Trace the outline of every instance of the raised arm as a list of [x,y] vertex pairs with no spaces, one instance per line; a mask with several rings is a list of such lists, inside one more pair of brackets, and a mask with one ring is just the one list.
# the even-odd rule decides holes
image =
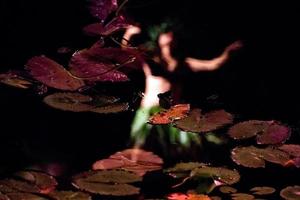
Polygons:
[[185,61],[187,65],[191,70],[195,72],[204,71],[211,71],[219,69],[229,58],[231,52],[239,49],[243,46],[242,45],[241,41],[235,41],[235,42],[226,47],[221,55],[217,57],[210,60],[203,60],[195,58],[187,57],[185,60]]

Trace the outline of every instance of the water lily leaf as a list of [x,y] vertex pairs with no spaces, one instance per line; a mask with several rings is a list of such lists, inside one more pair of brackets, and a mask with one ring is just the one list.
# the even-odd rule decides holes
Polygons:
[[188,162],[186,163],[177,163],[174,167],[166,169],[165,172],[171,173],[174,172],[189,172],[196,168],[205,166],[207,165],[203,163],[193,162]]
[[211,200],[211,198],[209,196],[200,194],[191,194],[175,193],[171,193],[173,194],[169,194],[167,197],[168,200]]
[[45,198],[34,194],[26,193],[10,193],[5,195],[9,197],[7,198],[10,200],[48,200]]
[[0,194],[0,200],[9,200],[9,198],[5,195],[1,193]]
[[106,36],[110,35],[120,30],[128,28],[131,24],[127,22],[124,16],[120,15],[114,18],[108,23],[105,25],[102,23],[96,23],[88,25],[87,26],[83,28],[83,30],[87,35],[94,36],[100,36],[98,35]]
[[300,186],[294,185],[296,186],[289,186],[281,190],[280,195],[283,198],[287,200],[300,200]]
[[82,50],[80,51],[75,53],[72,57],[69,64],[70,70],[71,73],[75,76],[88,81],[99,81],[106,82],[104,81],[118,82],[127,81],[129,80],[126,74],[117,70],[118,66],[117,66],[112,62],[108,59],[106,59],[106,55],[104,53],[102,56],[102,60],[98,57],[91,56],[88,52],[88,50]]
[[234,188],[229,186],[223,186],[219,188],[219,190],[220,192],[225,194],[236,193],[237,191],[238,190]]
[[278,149],[288,153],[290,155],[294,157],[300,157],[300,145],[294,144],[285,144],[279,147],[278,148]]
[[165,111],[162,111],[153,115],[149,118],[149,123],[157,125],[162,124],[168,124],[180,119],[185,118],[190,109],[190,105],[188,104],[180,104],[173,106],[169,109]]
[[80,94],[81,93],[55,93],[45,97],[43,101],[48,105],[54,108],[62,110],[67,111],[79,112],[88,111],[94,108],[94,106],[87,104],[92,101],[92,98],[88,96]]
[[20,171],[15,174],[16,178],[17,176],[18,178],[31,183],[31,184],[35,185],[40,189],[40,193],[46,194],[50,192],[55,189],[58,183],[57,182],[54,177],[42,172],[32,171]]
[[236,148],[232,150],[231,155],[232,160],[237,164],[245,167],[256,168],[265,167],[265,162],[261,157],[261,150],[253,146],[248,146],[250,147],[236,147]]
[[151,152],[148,152],[141,149],[128,149],[121,152],[118,152],[112,155],[107,159],[100,160],[94,163],[92,167],[94,170],[113,169],[119,168],[136,173],[137,175],[142,176],[147,172],[152,171],[158,170],[162,168],[163,160],[159,157]]
[[289,137],[290,135],[290,130],[287,126],[282,125],[278,122],[273,121],[269,121],[249,120],[251,121],[247,121],[239,123],[230,128],[228,132],[229,136],[233,138],[234,139],[245,139],[257,136],[256,140],[258,144],[277,144],[285,142]]
[[13,193],[18,192],[18,190],[14,188],[9,186],[8,184],[7,186],[7,181],[5,180],[0,180],[0,193],[6,194],[7,193]]
[[114,103],[114,104],[98,107],[96,107],[90,110],[92,112],[104,114],[113,113],[117,113],[127,111],[129,108],[129,104],[127,103]]
[[263,187],[254,187],[249,190],[252,192],[254,193],[252,194],[259,195],[267,195],[272,194],[276,191],[275,188],[266,186],[261,186]]
[[[33,193],[40,193],[42,192],[40,188],[37,186],[33,184],[26,182],[18,180],[10,179],[5,179],[7,180],[2,180],[0,184],[3,185],[7,186],[5,189],[11,188],[13,192],[14,191],[22,192]],[[9,191],[10,190],[5,191],[8,193]],[[4,191],[0,191],[4,193],[6,192]],[[2,190],[3,188],[3,186],[2,185]]]
[[93,100],[88,104],[95,106],[93,107],[100,107],[108,105],[115,103],[116,103],[121,100],[120,99],[114,96],[100,95],[95,95],[97,96],[93,96]]
[[254,196],[249,194],[243,193],[233,193],[235,194],[231,194],[232,198],[232,200],[254,200],[255,198]]
[[261,151],[261,158],[265,160],[273,163],[280,164],[284,166],[289,160],[289,155],[285,152],[279,150],[272,147],[268,147],[264,149],[259,150]]
[[133,173],[128,172],[119,170],[110,170],[108,171],[99,171],[87,172],[76,176],[73,180],[73,185],[78,188],[85,191],[97,194],[105,195],[122,196],[138,194],[140,189],[134,186],[125,183],[132,183],[137,182],[142,180],[142,178],[138,176]]
[[65,68],[54,61],[50,59],[45,56],[37,56],[30,59],[25,66],[26,66],[26,68],[32,76],[34,78],[47,86],[62,90],[75,91],[84,86],[84,82],[80,79],[76,78],[69,73]]
[[48,194],[52,199],[57,200],[92,200],[91,196],[89,194],[81,192],[67,191],[54,191]]
[[200,109],[193,109],[188,115],[187,117],[179,120],[175,122],[175,126],[180,129],[184,131],[191,132],[199,133],[204,132],[208,132],[213,131],[226,125],[232,123],[233,119],[233,116],[229,113],[223,110],[219,110],[210,112],[205,114],[202,114]]
[[2,83],[11,86],[23,89],[27,89],[33,84],[30,81],[26,80],[20,76],[17,75],[9,72],[8,73],[2,74],[0,74],[0,83]]
[[230,185],[236,183],[240,180],[240,176],[239,174],[236,170],[232,170],[225,168],[217,167],[213,167],[203,166],[205,167],[200,167],[193,170],[192,171],[190,176],[193,177],[209,177],[224,184],[226,184]]
[[117,10],[118,7],[117,0],[91,0],[90,3],[89,7],[91,15],[100,20],[100,22],[104,22],[108,16],[108,15]]

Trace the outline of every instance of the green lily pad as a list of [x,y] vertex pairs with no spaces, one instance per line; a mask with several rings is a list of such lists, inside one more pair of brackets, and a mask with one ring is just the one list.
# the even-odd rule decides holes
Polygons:
[[208,132],[213,131],[226,125],[232,123],[233,119],[233,116],[229,113],[223,110],[219,110],[210,112],[205,114],[202,114],[200,109],[192,109],[186,118],[185,116],[185,118],[175,121],[175,126],[180,129],[184,131],[197,133]]
[[92,200],[91,196],[89,194],[81,192],[67,191],[54,191],[48,194],[52,199],[57,200]]
[[267,195],[272,194],[276,191],[275,188],[266,186],[263,186],[259,187],[254,187],[249,190],[252,192],[254,193],[252,194],[259,195]]
[[190,176],[190,172],[194,169],[200,167],[205,166],[207,165],[203,163],[193,162],[189,162],[185,163],[177,163],[174,167],[164,170],[164,172],[168,173],[170,175],[175,178],[183,178],[188,177]]
[[231,194],[232,198],[232,200],[254,200],[255,198],[254,196],[249,194],[243,193],[233,193],[235,194]]
[[140,189],[134,186],[127,184],[128,183],[132,183],[142,181],[141,177],[133,173],[127,171],[115,170],[105,170],[101,171],[93,171],[80,174],[74,177],[73,181],[73,185],[77,188],[91,193],[105,195],[120,196],[133,195],[138,194]]
[[236,193],[237,191],[238,190],[234,188],[229,186],[223,186],[219,188],[219,191],[222,193],[227,194]]
[[92,98],[89,96],[83,95],[79,93],[55,93],[50,95],[49,95],[44,98],[44,102],[48,105],[54,108],[66,111],[78,112],[82,112],[91,110],[94,106],[87,104],[92,101]]
[[283,198],[287,200],[300,200],[300,186],[296,185],[294,186],[289,186],[281,190],[280,195]]
[[264,159],[261,158],[261,150],[253,146],[248,146],[250,147],[236,147],[236,148],[232,150],[231,155],[232,160],[237,164],[240,165],[245,166],[243,167],[256,168],[265,167],[265,163]]
[[205,167],[200,167],[193,170],[192,171],[190,176],[193,177],[209,177],[217,181],[230,185],[236,183],[240,180],[240,176],[238,172],[238,171],[225,168],[217,167],[213,167],[203,166]]

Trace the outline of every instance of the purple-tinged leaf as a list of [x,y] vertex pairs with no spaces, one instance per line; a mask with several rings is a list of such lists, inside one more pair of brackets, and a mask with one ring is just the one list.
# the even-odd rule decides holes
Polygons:
[[285,188],[280,191],[280,195],[283,199],[288,200],[299,200],[300,198],[300,186],[296,185],[294,186],[289,186]]
[[101,23],[96,23],[88,25],[87,26],[83,28],[83,30],[87,35],[94,36],[107,36],[112,34],[118,31],[129,27],[131,24],[126,21],[124,16],[118,16],[108,23],[109,24],[104,25]]
[[117,0],[90,0],[90,5],[89,7],[91,15],[98,19],[103,23],[112,12],[116,11],[118,7]]
[[290,134],[290,129],[287,127],[283,125],[277,124],[279,123],[273,122],[261,135],[260,133],[257,137],[257,143],[260,144],[278,144],[283,143],[289,138]]
[[279,149],[283,151],[288,153],[289,154],[294,157],[300,157],[300,145],[292,144],[285,144],[281,146],[277,149]]
[[268,122],[264,121],[254,120],[249,120],[251,121],[247,121],[236,124],[229,129],[228,133],[231,138],[236,139],[244,139],[253,137],[264,130],[268,127]]
[[26,68],[32,76],[32,77],[46,85],[57,89],[64,90],[75,91],[84,86],[84,82],[80,79],[76,78],[69,73],[65,68],[54,61],[50,59],[45,56],[37,56],[32,58],[26,63]]
[[97,81],[105,81],[118,82],[127,81],[129,80],[127,76],[123,73],[117,70],[115,65],[106,61],[99,59],[97,60],[96,58],[92,57],[88,54],[86,50],[82,50],[82,51],[75,53],[71,59],[69,66],[70,66],[70,72],[75,76],[85,80],[94,82]]

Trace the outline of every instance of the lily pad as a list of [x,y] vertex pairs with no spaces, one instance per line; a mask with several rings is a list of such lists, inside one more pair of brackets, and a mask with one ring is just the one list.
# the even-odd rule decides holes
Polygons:
[[104,21],[112,12],[116,11],[118,7],[117,0],[91,0],[90,3],[89,8],[91,15],[100,20],[100,22],[104,22]]
[[30,81],[26,80],[23,78],[15,74],[11,73],[7,73],[3,74],[0,74],[0,83],[2,83],[11,86],[23,89],[25,89],[29,88],[32,84]]
[[49,95],[44,98],[44,102],[48,105],[54,108],[66,111],[80,112],[89,111],[94,108],[93,106],[88,104],[88,103],[92,101],[92,98],[89,96],[83,95],[79,93],[56,93]]
[[237,164],[245,167],[256,168],[265,167],[265,163],[264,159],[261,158],[261,150],[253,146],[248,146],[250,147],[236,147],[236,148],[232,150],[231,155],[232,160]]
[[105,195],[120,196],[133,195],[139,193],[139,188],[126,183],[131,183],[138,182],[142,180],[142,178],[138,176],[133,173],[128,172],[119,170],[110,170],[108,171],[97,171],[84,173],[76,176],[73,181],[73,185],[77,188],[91,193]]
[[294,157],[300,157],[300,145],[294,144],[285,144],[279,147],[278,148],[278,149],[288,153],[290,155]]
[[234,139],[245,139],[250,138],[256,136],[257,143],[260,144],[277,144],[285,142],[289,137],[290,135],[290,130],[287,126],[282,125],[278,122],[274,121],[269,121],[249,120],[251,121],[247,121],[239,123],[230,128],[228,132],[229,136],[233,138]]
[[57,182],[54,177],[42,172],[32,171],[20,171],[15,174],[16,178],[17,176],[18,178],[31,183],[31,184],[35,185],[40,189],[40,193],[46,194],[50,192],[55,189],[58,183]]
[[166,169],[165,172],[189,172],[196,168],[205,166],[207,165],[203,163],[193,162],[188,162],[186,163],[177,163],[174,167]]
[[10,200],[48,200],[48,199],[34,194],[26,193],[10,193],[5,195],[9,197],[7,198]]
[[238,190],[234,188],[229,186],[223,186],[219,188],[219,191],[224,194],[236,193],[237,191]]
[[249,190],[252,192],[254,193],[252,194],[259,195],[268,195],[272,194],[276,191],[275,188],[266,186],[262,186],[260,187],[254,187],[251,189]]
[[91,196],[89,194],[81,192],[67,191],[54,191],[48,194],[52,199],[57,200],[92,200]]
[[230,185],[236,183],[240,180],[240,176],[238,172],[238,171],[225,168],[217,167],[213,167],[203,166],[205,167],[200,167],[193,170],[192,171],[190,176],[193,177],[209,177],[224,184],[226,184]]
[[261,158],[267,161],[274,163],[279,164],[284,166],[290,159],[289,160],[289,155],[285,152],[279,150],[272,147],[268,147],[264,149],[261,149]]
[[98,107],[96,107],[90,110],[92,112],[103,114],[116,113],[127,111],[129,108],[129,104],[127,103],[114,103],[114,104]]
[[[0,192],[6,193],[10,193],[9,190],[6,189],[11,188],[11,189],[14,194],[14,191],[30,193],[42,193],[41,189],[37,186],[33,184],[19,180],[11,179],[5,179],[7,180],[2,180],[0,184],[3,185],[7,186],[5,187],[2,186],[2,191]],[[5,191],[6,190],[8,191]]]
[[164,111],[162,111],[153,115],[149,118],[149,123],[157,125],[162,124],[168,124],[180,119],[187,117],[187,113],[188,113],[190,109],[190,105],[188,104],[180,104],[173,106],[169,109]]
[[143,176],[146,172],[158,170],[162,168],[163,160],[159,157],[151,152],[148,152],[141,149],[129,149],[119,152],[118,152],[112,155],[107,159],[100,160],[94,163],[92,168],[95,170],[112,169],[120,168],[129,171],[133,172],[140,176]]
[[85,85],[83,81],[83,80],[77,78],[71,75],[70,72],[65,69],[65,68],[54,61],[50,59],[45,56],[37,56],[30,59],[25,66],[26,66],[26,68],[32,76],[33,78],[50,87],[62,90],[75,91],[84,86]]
[[249,194],[243,193],[233,193],[235,194],[231,194],[232,198],[232,200],[254,200],[255,198],[254,196]]
[[296,186],[289,186],[281,190],[280,195],[283,198],[287,200],[300,200],[300,186],[294,185]]
[[200,109],[193,109],[188,115],[187,117],[179,120],[175,122],[175,126],[180,129],[184,131],[191,132],[199,133],[204,132],[208,132],[213,131],[226,125],[232,123],[233,119],[233,116],[229,113],[223,110],[219,110],[210,112],[205,114],[202,114]]

